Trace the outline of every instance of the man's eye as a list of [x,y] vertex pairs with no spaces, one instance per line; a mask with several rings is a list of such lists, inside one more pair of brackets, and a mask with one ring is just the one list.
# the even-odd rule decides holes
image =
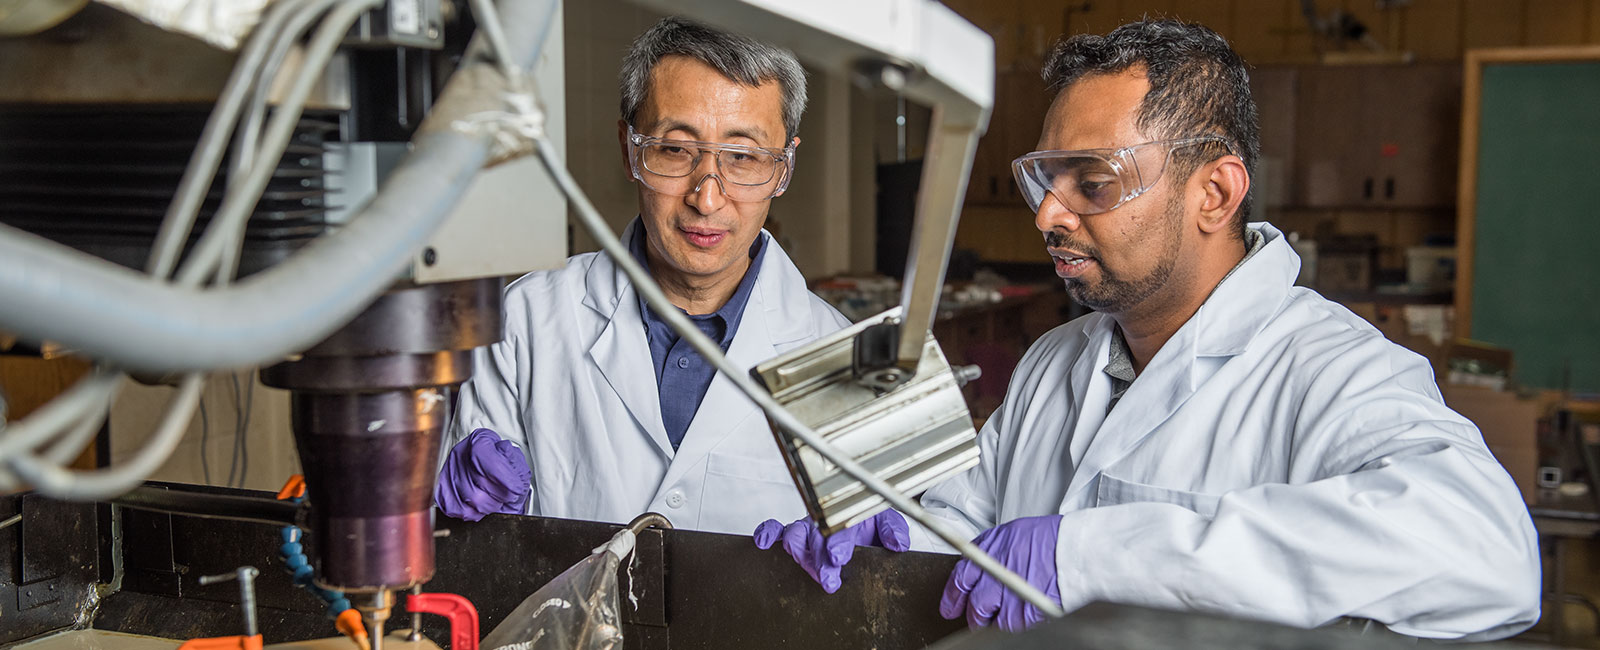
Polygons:
[[1097,181],[1083,180],[1078,183],[1078,189],[1082,194],[1091,196],[1098,195],[1106,191],[1111,184],[1110,182],[1102,181]]
[[660,147],[664,153],[672,155],[687,155],[688,153],[687,149],[678,146],[664,145]]

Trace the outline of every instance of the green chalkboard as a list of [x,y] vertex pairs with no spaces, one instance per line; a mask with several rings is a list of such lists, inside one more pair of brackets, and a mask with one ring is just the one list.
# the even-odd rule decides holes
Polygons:
[[1570,372],[1570,389],[1586,392],[1600,391],[1600,61],[1538,64],[1484,63],[1482,76],[1471,280],[1470,337],[1513,350],[1516,380],[1527,387],[1564,388]]

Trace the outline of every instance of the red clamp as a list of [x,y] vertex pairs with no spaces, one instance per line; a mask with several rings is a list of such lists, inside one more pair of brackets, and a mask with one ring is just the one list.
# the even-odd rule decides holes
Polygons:
[[479,650],[479,621],[477,609],[468,599],[459,595],[446,593],[408,594],[406,605],[408,611],[435,614],[445,616],[451,623],[451,649],[456,650]]

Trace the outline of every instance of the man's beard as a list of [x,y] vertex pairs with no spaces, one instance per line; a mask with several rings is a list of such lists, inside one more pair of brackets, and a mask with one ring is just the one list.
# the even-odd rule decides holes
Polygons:
[[1073,300],[1093,310],[1106,313],[1126,313],[1147,299],[1167,283],[1173,273],[1180,248],[1178,233],[1182,206],[1181,201],[1174,200],[1167,203],[1160,232],[1156,234],[1167,239],[1168,244],[1158,260],[1155,268],[1141,278],[1125,278],[1106,266],[1097,249],[1078,246],[1058,231],[1053,231],[1046,236],[1050,247],[1067,248],[1088,254],[1100,264],[1100,279],[1092,286],[1077,278],[1064,279],[1066,290]]

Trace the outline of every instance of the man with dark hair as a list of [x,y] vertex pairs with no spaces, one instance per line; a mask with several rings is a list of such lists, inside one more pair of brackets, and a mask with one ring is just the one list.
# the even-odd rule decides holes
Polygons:
[[[649,510],[664,513],[679,528],[745,533],[774,510],[801,517],[805,510],[759,410],[646,305],[620,268],[604,253],[575,255],[560,269],[531,273],[505,289],[504,341],[476,351],[474,376],[462,388],[435,499],[446,514],[475,520],[492,511],[623,522]],[[808,290],[803,276],[763,227],[772,199],[783,194],[793,172],[799,122],[806,103],[805,73],[790,52],[678,18],[667,18],[637,38],[622,63],[618,139],[623,171],[637,182],[640,215],[623,232],[622,239],[671,300],[737,364],[748,367],[849,324],[847,320]]]
[[[1349,618],[1376,621],[1401,634],[1438,638],[1496,639],[1524,630],[1539,617],[1540,567],[1535,531],[1515,485],[1489,452],[1474,425],[1445,406],[1426,360],[1388,341],[1365,321],[1312,291],[1293,286],[1300,262],[1280,231],[1265,223],[1244,224],[1244,207],[1258,145],[1256,116],[1243,61],[1210,29],[1168,19],[1124,25],[1106,36],[1076,36],[1056,46],[1043,70],[1054,98],[1036,150],[1014,161],[1015,174],[1069,295],[1098,312],[1058,327],[1038,340],[1019,363],[1002,406],[982,428],[980,466],[928,491],[920,500],[933,513],[1070,610],[1097,599],[1171,609],[1191,609],[1311,627]],[[941,613],[1016,630],[1038,621],[1040,613],[963,559],[947,583]],[[913,547],[940,547],[923,529],[913,528]]]

